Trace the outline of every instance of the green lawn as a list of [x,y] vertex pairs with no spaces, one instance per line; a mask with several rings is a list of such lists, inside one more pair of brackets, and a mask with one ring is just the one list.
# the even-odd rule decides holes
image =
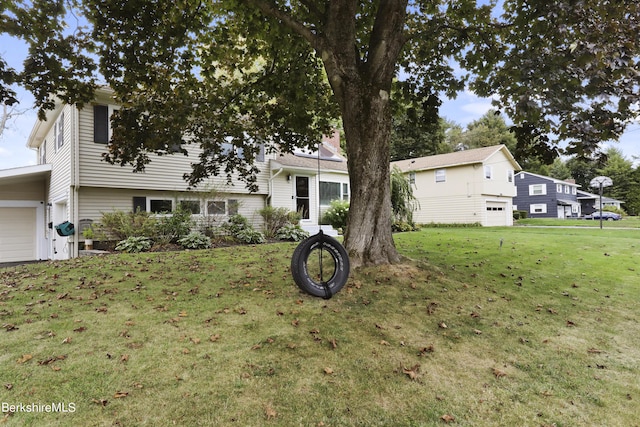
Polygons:
[[[20,411],[2,416],[7,425],[166,426],[177,425],[300,426],[520,426],[634,426],[640,409],[640,325],[638,317],[640,230],[532,228],[504,228],[431,229],[395,235],[398,248],[408,259],[403,265],[362,269],[353,273],[346,287],[328,302],[299,293],[290,276],[288,265],[295,243],[223,248],[201,251],[94,257],[0,270],[0,320],[3,351],[0,355],[1,403]],[[70,412],[44,412],[47,405],[64,403]],[[24,412],[33,403],[41,412]]]
[[[540,218],[528,218],[526,219],[522,219],[515,222],[515,226],[548,226],[571,227],[585,227],[600,228],[600,220],[570,219]],[[640,218],[636,216],[625,216],[622,220],[616,221],[610,221],[602,220],[602,228],[631,228],[640,229]]]

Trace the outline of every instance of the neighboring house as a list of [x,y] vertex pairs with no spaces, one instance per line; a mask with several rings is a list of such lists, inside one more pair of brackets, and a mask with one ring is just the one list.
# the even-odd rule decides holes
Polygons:
[[523,171],[516,174],[515,182],[517,191],[514,200],[514,210],[527,211],[530,218],[576,218],[582,216],[581,204],[578,200],[577,193],[579,185],[574,182],[561,180],[550,177]]
[[[594,194],[581,190],[577,190],[577,199],[581,204],[582,215],[589,215],[596,211],[600,211],[600,197],[598,194]],[[618,209],[622,209],[621,205],[625,202],[619,200],[603,196],[602,199],[602,204],[603,208],[607,206],[611,206]]]
[[514,173],[521,169],[505,145],[487,147],[393,162],[392,167],[396,166],[407,175],[413,187],[414,195],[420,204],[414,215],[414,221],[421,224],[432,223],[478,223],[484,226],[513,226],[512,198],[515,194],[514,181]]
[[[319,206],[333,198],[348,198],[349,191],[345,160],[338,153],[340,148],[333,148],[330,142],[322,142],[320,167],[322,183],[318,179],[318,162],[303,154],[294,155],[262,154],[255,164],[260,170],[257,176],[258,191],[251,194],[240,180],[229,185],[225,177],[212,177],[193,190],[189,189],[182,175],[191,171],[191,163],[197,160],[199,147],[189,147],[189,155],[156,156],[143,173],[133,173],[131,168],[108,164],[102,160],[111,131],[108,117],[115,108],[109,90],[101,89],[97,93],[95,102],[80,109],[75,106],[58,104],[54,110],[48,112],[46,121],[37,121],[26,145],[38,152],[38,165],[0,171],[0,262],[46,259],[64,259],[78,256],[83,240],[81,233],[83,228],[100,219],[103,213],[115,210],[132,211],[139,209],[157,214],[174,211],[179,204],[189,209],[197,223],[219,225],[234,213],[243,214],[259,227],[262,219],[256,211],[268,205],[294,210],[301,209],[305,213],[302,225],[317,228]],[[58,236],[54,227],[66,221],[75,224],[75,233],[69,237]]]

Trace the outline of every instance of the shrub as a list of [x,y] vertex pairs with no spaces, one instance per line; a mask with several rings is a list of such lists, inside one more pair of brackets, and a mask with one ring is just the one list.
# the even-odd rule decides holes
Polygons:
[[188,234],[191,228],[191,212],[183,208],[180,207],[170,214],[159,217],[156,221],[155,233],[153,235],[157,244],[164,245],[177,242],[182,237]]
[[182,247],[189,249],[206,249],[211,247],[211,241],[209,237],[202,233],[195,231],[197,232],[192,232],[185,236],[179,239],[178,242]]
[[275,208],[271,206],[268,206],[257,211],[264,220],[264,232],[265,236],[271,238],[275,237],[279,230],[284,226],[290,223],[290,211],[285,208]]
[[141,236],[131,236],[121,241],[116,245],[115,250],[119,251],[131,253],[136,253],[140,252],[147,251],[151,248],[152,244],[151,240],[147,237]]
[[349,201],[335,200],[330,203],[330,206],[324,214],[322,218],[322,223],[329,224],[336,229],[340,229],[344,232],[345,228],[346,230],[349,208]]
[[249,244],[264,243],[266,240],[264,235],[260,232],[255,230],[244,216],[237,214],[230,217],[226,223],[222,224],[220,228],[227,233],[232,236],[238,241]]
[[245,229],[251,227],[246,218],[239,214],[237,214],[230,217],[227,222],[223,223],[220,227],[226,233],[235,237],[236,234]]
[[280,240],[297,241],[301,241],[309,237],[309,233],[301,228],[299,224],[286,224],[277,231],[275,237]]
[[250,244],[258,244],[265,243],[266,240],[264,234],[250,227],[239,231],[234,237],[239,241],[243,243]]
[[156,233],[156,219],[148,212],[143,211],[127,212],[116,210],[111,212],[102,213],[102,217],[98,224],[93,226],[97,229],[99,239],[106,240],[124,240],[130,237],[143,236],[154,236]]

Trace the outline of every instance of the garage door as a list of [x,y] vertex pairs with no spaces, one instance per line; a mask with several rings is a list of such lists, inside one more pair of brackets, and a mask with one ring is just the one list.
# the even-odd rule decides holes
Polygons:
[[492,202],[486,201],[486,226],[507,226],[507,203],[496,202]]
[[26,207],[12,208],[2,207],[0,210],[0,262],[8,262],[34,260],[37,259],[36,246],[36,208]]

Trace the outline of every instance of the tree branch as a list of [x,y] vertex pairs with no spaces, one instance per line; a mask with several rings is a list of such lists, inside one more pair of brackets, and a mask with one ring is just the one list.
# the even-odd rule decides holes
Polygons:
[[274,5],[264,0],[247,0],[248,3],[259,10],[265,15],[278,19],[295,32],[305,39],[315,48],[318,46],[318,37],[312,30],[299,21],[295,19],[289,14],[281,10]]

